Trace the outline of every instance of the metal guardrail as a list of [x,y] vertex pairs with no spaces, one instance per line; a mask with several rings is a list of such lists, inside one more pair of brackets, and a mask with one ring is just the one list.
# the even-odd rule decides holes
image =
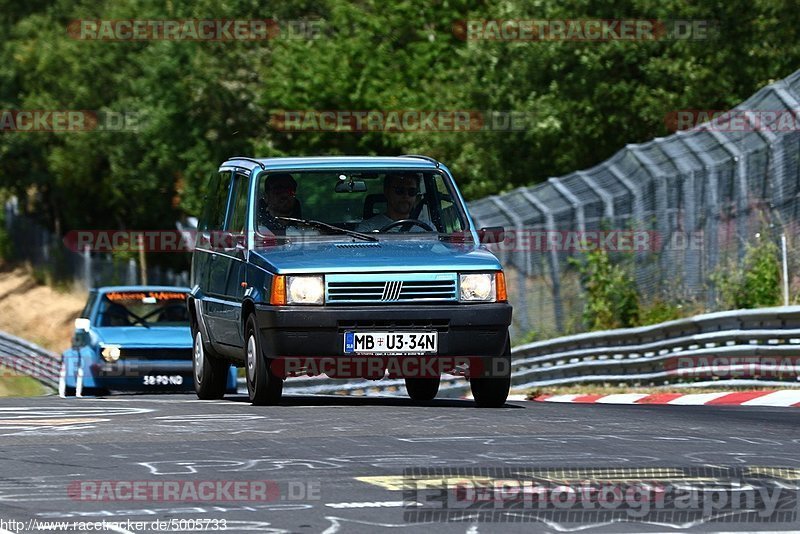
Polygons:
[[[798,386],[800,377],[800,305],[713,313],[643,327],[591,332],[525,344],[512,348],[512,387],[517,389],[588,383],[607,383],[633,385],[663,385],[701,381],[703,386],[747,384]],[[285,383],[284,390],[290,394],[376,392],[401,395],[405,393],[402,380],[337,380],[322,378],[291,378]],[[469,384],[463,377],[443,376],[439,397],[461,396],[469,392]]]
[[[633,385],[661,385],[702,381],[703,385],[730,385],[732,379],[744,379],[750,384],[800,386],[800,306],[781,307],[719,312],[642,327],[585,333],[525,344],[512,349],[512,388],[523,388],[590,383],[607,383]],[[17,337],[0,332],[0,363],[16,372],[28,374],[48,386],[57,387],[60,368],[60,356]],[[284,392],[291,395],[376,393],[405,396],[404,380],[400,379],[367,380],[363,379],[342,380],[323,377],[295,377],[285,381]],[[439,397],[462,397],[469,392],[469,383],[464,377],[445,375],[442,379]]]
[[54,353],[23,339],[0,331],[0,364],[4,369],[0,374],[27,375],[52,388],[58,388],[61,358],[59,354]]
[[800,373],[800,306],[781,307],[719,312],[644,327],[592,332],[521,345],[513,350],[513,383],[517,388],[597,382],[608,382],[625,384],[664,385],[703,379],[712,383],[718,379],[745,378],[798,385]]

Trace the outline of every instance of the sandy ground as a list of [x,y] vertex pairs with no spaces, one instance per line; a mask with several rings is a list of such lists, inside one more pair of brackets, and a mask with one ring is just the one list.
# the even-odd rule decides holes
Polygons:
[[67,292],[58,291],[48,286],[38,285],[26,269],[18,268],[10,270],[0,268],[0,330],[18,336],[56,352],[60,352],[70,346],[74,320],[78,317],[86,302],[87,294],[79,291]]

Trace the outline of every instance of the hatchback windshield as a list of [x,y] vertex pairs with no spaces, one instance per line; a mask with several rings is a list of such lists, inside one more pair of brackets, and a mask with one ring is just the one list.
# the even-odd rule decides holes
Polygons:
[[448,179],[438,172],[406,171],[344,171],[317,172],[270,172],[261,175],[258,183],[255,226],[261,234],[281,236],[302,235],[327,235],[343,230],[372,234],[422,233],[449,234],[466,230],[467,224],[458,199]]
[[161,326],[189,326],[189,319],[185,301],[187,293],[181,292],[153,291],[123,292],[106,292],[101,303],[99,326],[136,326],[140,327]]

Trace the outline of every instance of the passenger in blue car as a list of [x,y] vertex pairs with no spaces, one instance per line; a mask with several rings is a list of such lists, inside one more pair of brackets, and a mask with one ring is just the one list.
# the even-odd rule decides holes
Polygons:
[[268,176],[264,183],[264,193],[259,202],[258,212],[258,223],[260,228],[264,227],[274,234],[281,236],[286,235],[287,222],[276,218],[281,217],[302,218],[301,206],[299,201],[296,197],[297,183],[290,173],[276,173]]
[[115,327],[122,326],[130,326],[131,324],[128,311],[126,307],[118,303],[110,302],[102,315],[101,326],[111,326]]
[[[387,203],[386,213],[376,215],[361,222],[355,230],[362,232],[371,232],[378,231],[396,221],[413,218],[412,211],[417,205],[420,193],[420,184],[419,175],[414,174],[387,174],[384,178],[384,193]],[[420,232],[426,230],[415,225],[407,231]]]

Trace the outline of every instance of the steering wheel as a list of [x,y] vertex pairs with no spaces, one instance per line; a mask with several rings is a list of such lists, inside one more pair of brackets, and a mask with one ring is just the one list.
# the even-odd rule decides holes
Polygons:
[[413,226],[418,226],[428,231],[434,231],[434,229],[428,224],[424,222],[417,219],[410,219],[401,219],[390,223],[379,229],[379,232],[385,232],[395,227],[407,224],[411,225],[406,229],[406,231]]

